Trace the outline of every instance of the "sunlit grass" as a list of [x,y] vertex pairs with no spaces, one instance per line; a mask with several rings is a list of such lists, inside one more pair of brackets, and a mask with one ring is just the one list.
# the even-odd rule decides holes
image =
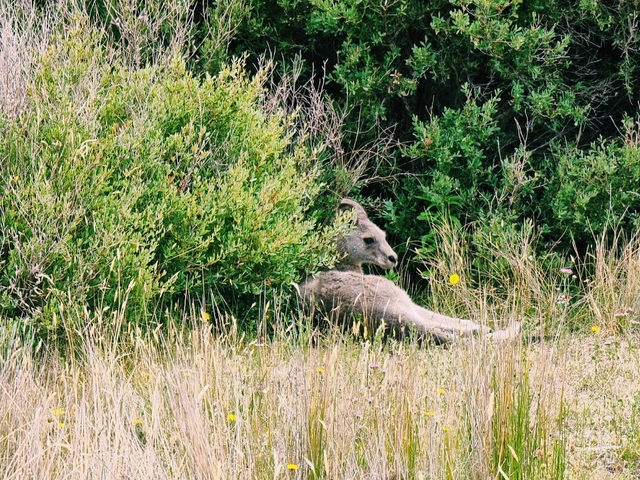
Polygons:
[[118,345],[113,342],[114,328],[104,327],[85,337],[74,356],[55,348],[42,352],[28,340],[3,329],[0,375],[0,477],[5,478],[415,478],[632,478],[638,471],[638,422],[630,419],[638,404],[639,380],[634,376],[639,350],[633,343],[591,335],[539,343],[516,342],[499,346],[480,340],[444,348],[391,341],[374,343],[333,332],[319,335],[278,332],[270,339],[248,341],[238,334],[215,335],[209,325],[198,319],[188,328],[173,326],[145,334],[136,329],[118,334],[126,341]]
[[[483,323],[499,326],[520,314],[525,324],[523,336],[500,345],[480,337],[445,347],[384,338],[381,328],[370,338],[360,328],[316,330],[295,308],[283,311],[277,298],[265,303],[256,338],[239,333],[232,317],[212,315],[199,307],[156,328],[141,329],[125,321],[125,308],[67,320],[61,310],[60,324],[67,327],[61,342],[39,342],[28,331],[2,327],[0,336],[0,479],[42,478],[177,478],[454,479],[631,479],[640,476],[640,395],[638,335],[632,327],[636,319],[634,267],[638,251],[635,240],[617,246],[617,255],[601,248],[592,255],[597,271],[590,283],[583,280],[581,266],[571,268],[580,274],[568,302],[558,302],[558,288],[570,273],[545,271],[530,255],[525,244],[501,250],[515,279],[506,299],[499,301],[499,292],[475,289],[467,282],[469,267],[463,256],[456,257],[454,243],[448,247],[456,266],[441,264],[441,272],[459,271],[460,281],[434,290],[434,303],[449,311],[461,310]],[[623,318],[613,314],[625,305],[631,305]],[[81,332],[71,326],[84,325]]]

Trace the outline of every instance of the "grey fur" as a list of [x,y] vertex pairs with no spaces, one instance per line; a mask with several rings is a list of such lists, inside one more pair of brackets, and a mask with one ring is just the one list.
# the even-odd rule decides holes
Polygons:
[[362,264],[369,263],[388,269],[397,264],[397,255],[387,242],[385,232],[371,222],[362,206],[350,199],[343,199],[340,204],[340,208],[354,210],[353,229],[346,235],[338,240],[338,248],[345,258],[333,270],[322,272],[300,284],[299,291],[304,303],[312,311],[317,307],[325,313],[337,318],[349,317],[353,314],[360,314],[372,332],[382,322],[396,332],[401,333],[408,327],[416,330],[419,335],[431,337],[440,342],[451,342],[457,337],[478,334],[487,334],[498,341],[514,337],[520,329],[517,323],[509,329],[495,332],[472,321],[454,318],[428,310],[414,303],[405,291],[384,277],[362,273]]

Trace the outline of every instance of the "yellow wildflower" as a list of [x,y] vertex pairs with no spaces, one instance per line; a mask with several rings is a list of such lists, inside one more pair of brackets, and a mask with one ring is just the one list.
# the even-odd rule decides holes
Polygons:
[[443,426],[442,428],[443,432],[449,432],[450,430],[450,428],[446,426]]
[[134,421],[134,425],[137,426],[142,426],[143,422],[142,419],[138,418],[137,417]]
[[237,418],[235,414],[231,413],[228,416],[228,420],[232,422],[235,422]]
[[459,275],[454,273],[449,276],[449,283],[452,285],[456,285],[458,282],[459,284],[460,279]]
[[443,388],[439,388],[438,391],[439,394],[445,394],[445,390]]
[[287,467],[288,470],[298,470],[299,468],[300,467],[296,464],[290,463],[292,464],[288,464]]
[[316,372],[321,374],[325,372],[324,368],[320,367],[319,366],[316,370]]
[[600,331],[599,327],[595,325],[593,326],[592,326],[591,330],[594,334],[598,334]]
[[63,410],[65,409],[60,408],[52,410],[52,414],[56,416],[60,416],[64,415],[65,411]]
[[204,311],[201,312],[201,313],[203,321],[209,321],[210,319],[210,314],[208,312]]
[[430,411],[426,411],[425,414],[426,417],[431,417],[435,416],[435,412]]

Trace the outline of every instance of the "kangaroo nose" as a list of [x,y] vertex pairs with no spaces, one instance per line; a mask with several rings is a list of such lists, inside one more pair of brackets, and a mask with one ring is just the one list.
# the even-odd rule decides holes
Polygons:
[[389,261],[393,264],[396,264],[397,262],[397,257],[394,255],[389,255],[388,257]]

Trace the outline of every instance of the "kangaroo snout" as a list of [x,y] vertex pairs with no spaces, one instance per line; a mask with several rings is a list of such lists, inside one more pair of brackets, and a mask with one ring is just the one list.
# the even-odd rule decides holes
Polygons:
[[381,268],[389,269],[393,268],[397,266],[398,258],[397,254],[392,250],[390,246],[387,245],[386,248],[381,249],[378,262],[376,262]]

